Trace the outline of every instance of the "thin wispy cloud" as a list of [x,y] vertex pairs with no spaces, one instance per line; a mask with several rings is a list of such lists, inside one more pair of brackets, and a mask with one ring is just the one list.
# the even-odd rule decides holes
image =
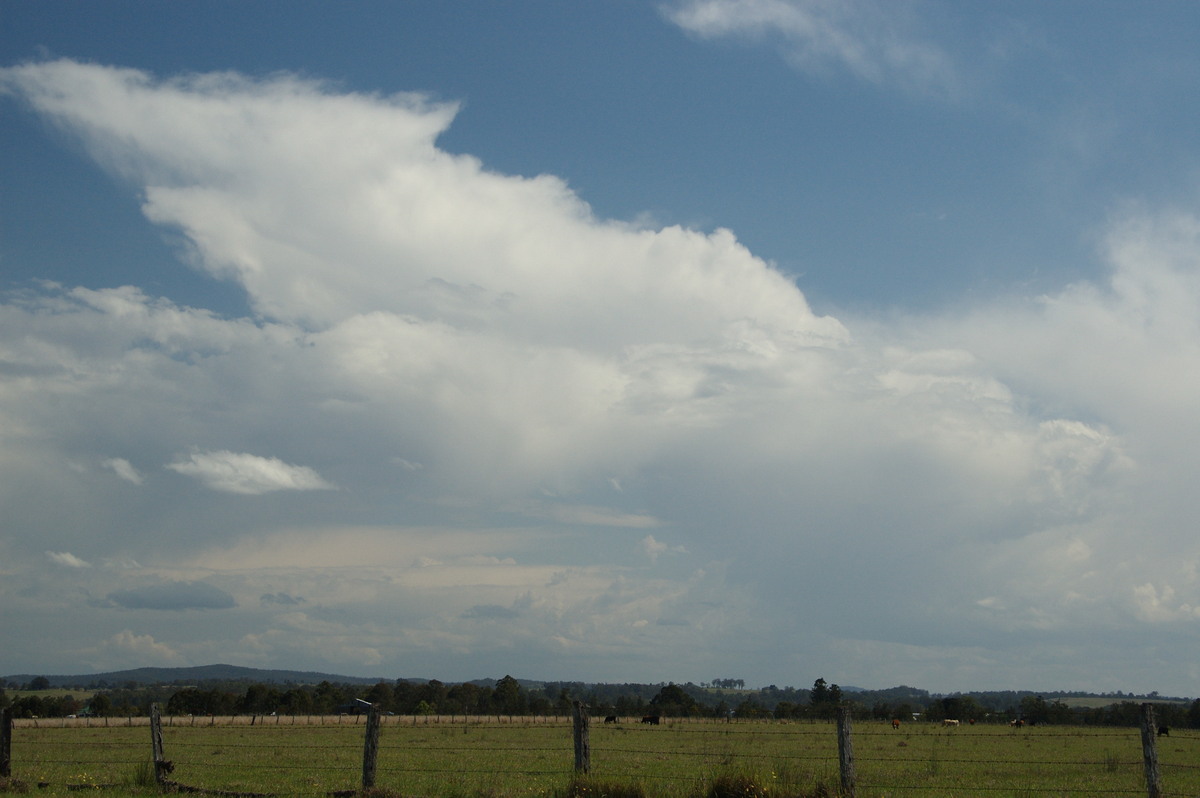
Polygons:
[[114,606],[127,609],[172,611],[228,609],[236,606],[236,602],[232,596],[225,591],[203,582],[173,581],[119,590],[108,594],[105,601]]
[[961,89],[959,71],[950,55],[921,33],[910,3],[867,0],[686,0],[664,7],[666,17],[686,31],[705,39],[732,37],[776,41],[785,58],[799,70],[815,74],[845,71],[865,81],[938,95],[950,96]]
[[661,525],[660,521],[651,515],[616,511],[607,507],[588,505],[575,505],[532,500],[528,500],[504,506],[504,510],[529,517],[550,519],[564,524],[575,525],[630,528],[653,528]]

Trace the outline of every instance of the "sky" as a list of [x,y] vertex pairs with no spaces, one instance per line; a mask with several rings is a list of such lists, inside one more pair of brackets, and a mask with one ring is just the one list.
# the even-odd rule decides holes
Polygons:
[[741,678],[750,686],[912,686],[938,692],[1002,689],[1121,691],[1200,696],[1200,454],[1200,7],[1193,3],[738,0],[443,2],[85,2],[0,0],[0,640],[0,673],[69,673],[221,663],[389,678],[499,678],[656,683]]

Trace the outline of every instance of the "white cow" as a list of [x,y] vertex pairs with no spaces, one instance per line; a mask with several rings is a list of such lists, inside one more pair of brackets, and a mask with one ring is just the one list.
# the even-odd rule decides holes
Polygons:
[[956,719],[943,719],[943,727],[957,727],[960,725],[960,721]]

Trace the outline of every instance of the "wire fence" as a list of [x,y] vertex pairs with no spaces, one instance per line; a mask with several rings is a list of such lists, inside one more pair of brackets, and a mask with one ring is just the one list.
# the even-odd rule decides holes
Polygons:
[[[580,769],[579,721],[559,717],[511,718],[376,716],[374,754],[369,754],[371,729],[369,717],[162,717],[160,753],[153,751],[149,718],[115,719],[110,724],[10,721],[7,784],[45,785],[40,794],[65,794],[85,787],[122,786],[150,791],[170,786],[220,795],[351,795],[369,786],[406,795],[505,798],[520,796],[581,796],[574,791],[581,780],[628,787],[623,794],[683,798],[785,798],[840,793],[867,797],[981,795],[1012,796],[1200,796],[1200,730],[1171,729],[1167,736],[1151,735],[1158,781],[1156,789],[1149,780],[1144,736],[1139,729],[1083,727],[1014,728],[981,724],[951,728],[916,722],[897,729],[878,723],[861,723],[853,730],[831,722],[734,721],[664,719],[657,726],[627,717],[608,724],[592,718],[583,722],[587,757]],[[843,744],[852,745],[853,781],[845,782]],[[368,755],[373,759],[369,785],[365,780]]]

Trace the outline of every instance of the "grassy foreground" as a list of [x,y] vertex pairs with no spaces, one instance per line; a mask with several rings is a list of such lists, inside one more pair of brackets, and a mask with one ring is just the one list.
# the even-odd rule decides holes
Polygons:
[[[572,731],[568,721],[435,720],[391,717],[382,728],[376,783],[382,794],[452,798],[788,798],[836,795],[839,780],[836,733],[833,724],[758,722],[666,722],[661,726],[643,726],[630,719],[614,725],[594,721],[591,727],[591,776],[574,782]],[[1139,733],[1134,729],[1060,727],[1015,729],[988,725],[952,729],[908,723],[898,731],[882,724],[857,722],[853,737],[859,796],[992,796],[1021,798],[1088,795],[1146,795]],[[175,764],[171,778],[184,785],[214,791],[284,795],[320,795],[357,788],[361,782],[363,726],[350,724],[292,725],[272,719],[259,725],[177,725],[164,728],[164,755]],[[103,795],[155,795],[150,766],[150,735],[147,726],[21,728],[14,729],[12,751],[13,782],[0,788],[11,792],[23,785],[36,795],[77,795],[81,788],[104,787]],[[1200,732],[1180,729],[1159,740],[1158,754],[1167,795],[1200,795]]]

